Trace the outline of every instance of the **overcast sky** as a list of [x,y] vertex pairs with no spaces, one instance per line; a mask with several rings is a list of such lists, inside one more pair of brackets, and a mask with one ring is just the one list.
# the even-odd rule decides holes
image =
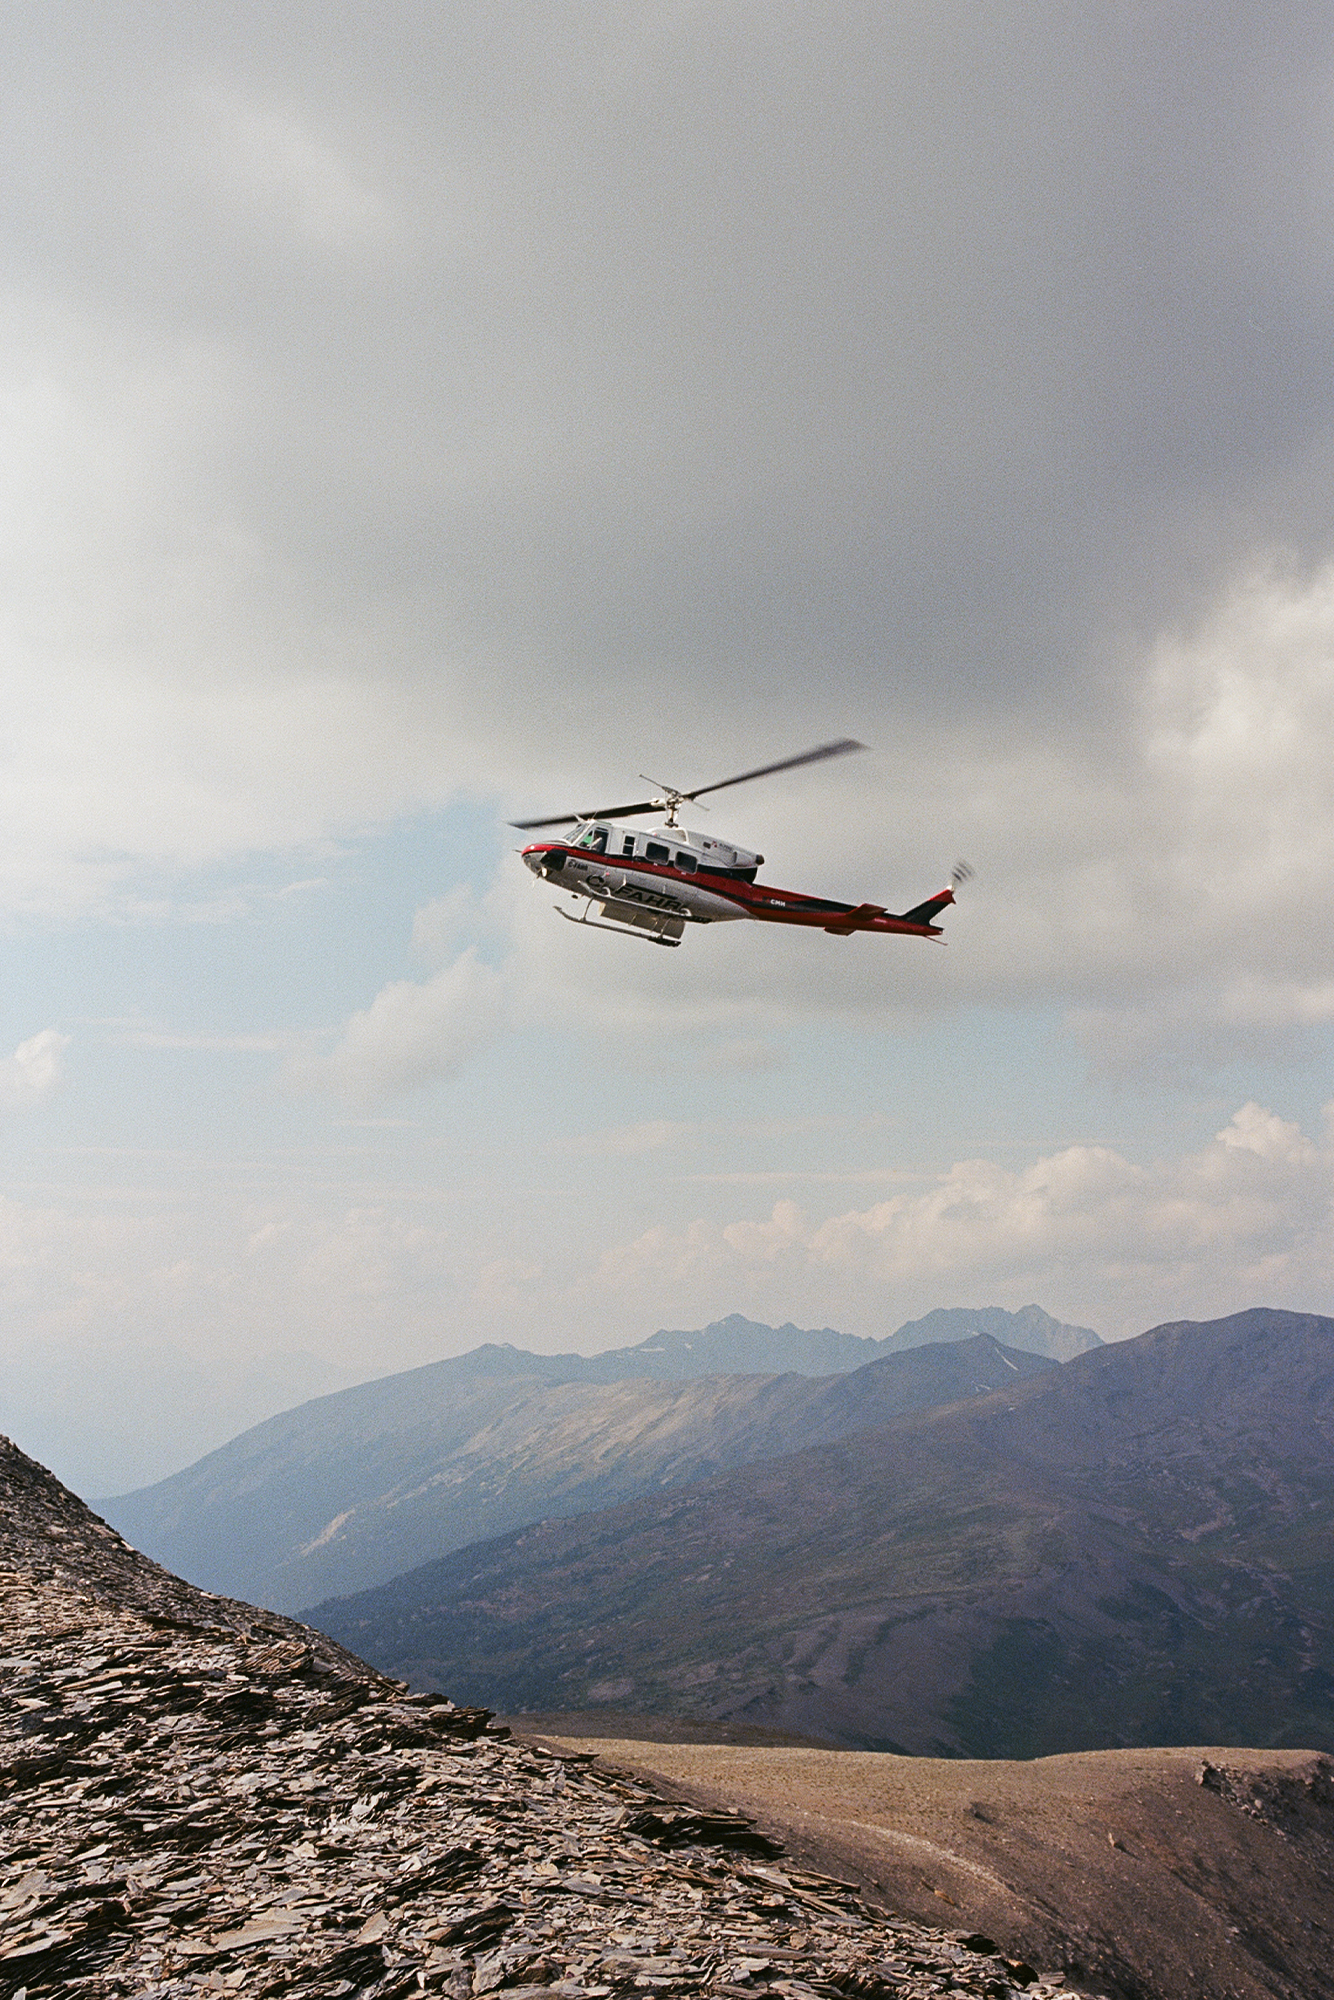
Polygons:
[[[1207,5],[442,4],[16,5],[1,79],[4,726],[1,730],[3,1428],[94,1495],[159,1476],[285,1401],[493,1340],[588,1351],[731,1313],[880,1334],[936,1304],[1038,1303],[1111,1337],[1255,1304],[1334,1305],[1334,757],[1334,8]],[[639,773],[691,787],[846,733],[870,752],[719,796],[702,825],[766,853],[766,880],[902,909],[973,863],[945,948],[723,926],[665,952],[559,924],[506,821],[640,792]]]

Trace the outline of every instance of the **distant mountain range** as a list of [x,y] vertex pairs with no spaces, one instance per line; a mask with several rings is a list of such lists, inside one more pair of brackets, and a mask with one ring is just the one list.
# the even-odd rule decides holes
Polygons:
[[999,1307],[938,1309],[881,1340],[841,1333],[832,1329],[806,1330],[787,1323],[777,1329],[733,1314],[698,1331],[659,1331],[635,1347],[613,1350],[593,1357],[563,1356],[556,1360],[581,1364],[579,1379],[608,1381],[650,1376],[683,1380],[712,1374],[796,1372],[816,1376],[851,1371],[879,1358],[917,1346],[965,1341],[983,1333],[1001,1344],[1062,1362],[1102,1344],[1093,1330],[1057,1321],[1035,1304],[1011,1312]]
[[[311,1620],[388,1671],[511,1711],[582,1710],[602,1702],[659,1716],[717,1717],[796,1730],[840,1744],[942,1755],[1026,1757],[1082,1748],[1193,1742],[1334,1748],[1334,1319],[1258,1309],[1208,1324],[1175,1323],[1032,1374],[984,1397],[911,1413],[711,1480],[574,1519],[550,1520],[457,1552],[367,1594],[316,1607]],[[855,1396],[895,1364],[890,1359],[848,1378]]]
[[666,1333],[614,1355],[544,1357],[496,1346],[327,1396],[267,1421],[179,1474],[137,1494],[99,1503],[108,1520],[145,1552],[204,1587],[287,1610],[386,1580],[434,1556],[525,1523],[580,1513],[808,1446],[827,1444],[904,1412],[980,1394],[1054,1366],[1046,1357],[1004,1347],[988,1334],[881,1356],[881,1344],[856,1342],[881,1357],[849,1373],[727,1373],[725,1361],[803,1357],[814,1364],[849,1354],[849,1336],[762,1327],[735,1317],[696,1334]]
[[902,1326],[878,1346],[881,1352],[899,1352],[912,1347],[943,1342],[967,1340],[981,1333],[1005,1344],[1063,1362],[1103,1344],[1091,1329],[1056,1321],[1037,1306],[1031,1304],[1013,1313],[998,1307],[979,1308],[941,1308]]

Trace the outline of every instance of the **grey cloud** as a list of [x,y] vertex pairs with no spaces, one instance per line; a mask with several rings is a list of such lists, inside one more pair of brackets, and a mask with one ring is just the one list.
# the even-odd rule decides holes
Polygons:
[[[1281,544],[1300,575],[1328,559],[1334,342],[1329,217],[1333,19],[1326,8],[1078,9],[1045,5],[430,7],[398,1],[373,11],[347,5],[19,9],[7,85],[6,374],[26,425],[14,460],[28,537],[6,577],[35,681],[89,717],[86,765],[58,790],[83,853],[291,842],[466,787],[510,794],[532,809],[660,765],[677,782],[847,728],[881,746],[880,775],[776,792],[741,822],[762,845],[814,799],[787,867],[807,886],[878,897],[971,853],[1008,910],[1064,888],[1134,936],[1143,796],[1143,714],[1157,634],[1198,619],[1256,553]],[[1047,927],[1021,974],[1009,917],[983,953],[986,991],[1016,997],[1071,957]],[[1061,995],[1085,1006],[1119,961],[1092,951]],[[12,851],[45,855],[53,843],[34,803]],[[1173,909],[1171,870],[1143,865],[1151,913]],[[1076,814],[1103,844],[1084,873],[1069,864]],[[913,969],[905,1004],[939,1005],[939,975]],[[1044,831],[1042,800],[1068,805]]]
[[8,227],[11,283],[73,309],[102,346],[220,348],[236,373],[224,403],[212,381],[178,468],[257,545],[247,618],[279,582],[317,620],[379,613],[396,634],[386,664],[450,692],[449,662],[492,670],[481,696],[500,768],[525,722],[508,677],[573,670],[651,711],[644,673],[660,668],[739,727],[757,696],[780,688],[802,722],[820,706],[803,680],[813,664],[857,705],[900,717],[947,702],[1056,704],[1096,614],[1154,618],[1254,533],[1323,538],[1306,460],[1329,424],[1328,81],[1331,23],[1325,10],[1077,13],[1054,7],[438,9],[243,9],[233,20],[148,6],[128,22],[88,6],[36,17],[10,109],[21,191]]

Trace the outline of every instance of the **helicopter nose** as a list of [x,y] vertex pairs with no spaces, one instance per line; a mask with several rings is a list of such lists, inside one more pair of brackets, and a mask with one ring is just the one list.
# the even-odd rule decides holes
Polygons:
[[524,851],[522,858],[531,871],[540,876],[558,873],[564,868],[565,856],[563,851],[543,846],[529,848]]

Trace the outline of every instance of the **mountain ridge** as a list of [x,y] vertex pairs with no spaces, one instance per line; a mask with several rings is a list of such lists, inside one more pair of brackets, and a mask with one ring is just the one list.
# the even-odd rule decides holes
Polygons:
[[370,1586],[446,1550],[540,1518],[579,1512],[838,1436],[909,1408],[983,1392],[1054,1363],[981,1337],[879,1358],[858,1371],[821,1377],[705,1374],[673,1380],[570,1381],[525,1376],[516,1350],[487,1350],[478,1376],[445,1362],[425,1385],[419,1371],[328,1397],[271,1420],[143,1495],[102,1504],[109,1520],[156,1556],[204,1585],[294,1609],[324,1596]]
[[[734,1313],[697,1330],[660,1329],[636,1345],[585,1355],[574,1351],[546,1354],[488,1341],[467,1352],[322,1393],[261,1420],[167,1478],[118,1494],[99,1497],[97,1505],[117,1506],[163,1486],[251,1436],[304,1411],[335,1403],[351,1411],[397,1396],[408,1408],[417,1405],[423,1392],[470,1377],[604,1383],[641,1378],[684,1380],[715,1373],[755,1374],[793,1372],[814,1375],[844,1373],[913,1345],[958,1343],[983,1330],[1002,1345],[1059,1360],[1103,1343],[1094,1331],[1055,1320],[1034,1304],[1012,1313],[1000,1307],[937,1309],[942,1330],[927,1337],[920,1334],[927,1320],[909,1322],[884,1339],[844,1334],[832,1328],[801,1329],[789,1322],[775,1328]],[[1004,1338],[1007,1332],[1023,1332],[1025,1340]]]

